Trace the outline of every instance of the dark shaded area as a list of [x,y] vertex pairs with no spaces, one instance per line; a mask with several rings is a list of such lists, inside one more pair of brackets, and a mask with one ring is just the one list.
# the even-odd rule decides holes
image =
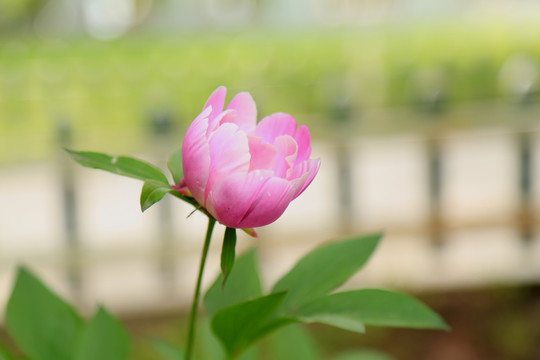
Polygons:
[[451,291],[419,296],[423,301],[444,317],[453,329],[449,332],[401,329],[368,328],[365,336],[321,326],[313,326],[313,332],[328,354],[347,348],[371,347],[386,351],[401,360],[413,359],[462,360],[499,360],[540,359],[540,286],[534,286]]

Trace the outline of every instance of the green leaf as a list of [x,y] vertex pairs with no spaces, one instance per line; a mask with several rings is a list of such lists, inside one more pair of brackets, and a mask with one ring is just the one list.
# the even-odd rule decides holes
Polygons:
[[168,161],[168,167],[172,175],[175,184],[179,184],[180,179],[183,177],[182,160],[182,154],[181,149],[179,149],[174,152],[171,155]]
[[79,317],[71,307],[48,289],[28,270],[21,267],[18,271],[15,285],[7,306],[5,320],[8,331],[20,348],[33,360],[73,360],[74,355],[79,335],[82,329],[82,323]]
[[216,313],[212,319],[212,328],[217,337],[220,339],[229,355],[237,355],[267,331],[261,331],[269,325],[267,321],[279,306],[285,297],[286,293],[282,292],[261,297],[229,307],[223,309]]
[[77,352],[76,360],[93,360],[97,359],[104,360],[124,360],[129,358],[129,348],[130,344],[128,336],[123,326],[104,309],[100,307],[94,316],[86,326],[82,334]]
[[235,228],[227,227],[225,231],[222,249],[221,254],[221,268],[223,277],[223,281],[222,286],[224,287],[229,275],[232,271],[235,259],[235,249],[237,237]]
[[160,355],[163,360],[183,360],[184,356],[182,351],[174,346],[160,339],[154,338],[148,340],[149,344],[156,353]]
[[141,209],[143,212],[149,208],[154,204],[162,199],[169,192],[173,191],[170,186],[154,180],[148,180],[144,182],[143,187],[141,192],[140,201]]
[[0,360],[13,360],[13,358],[11,354],[4,348],[0,346]]
[[[104,170],[112,173],[145,181],[157,182],[151,185],[147,185],[147,189],[141,193],[141,209],[145,210],[159,200],[165,195],[164,188],[167,187],[169,192],[173,195],[197,207],[199,206],[193,198],[184,196],[177,191],[170,189],[168,181],[165,175],[157,168],[143,161],[128,157],[121,156],[119,157],[114,157],[106,154],[94,152],[79,152],[66,149],[75,161],[86,167]],[[157,183],[161,183],[161,187],[157,187]]]
[[364,349],[366,350],[361,350],[343,353],[337,356],[332,360],[394,360],[394,358],[389,355],[379,351],[368,349]]
[[319,298],[301,307],[294,315],[302,322],[319,322],[355,331],[353,326],[347,326],[351,324],[361,324],[379,326],[433,329],[450,329],[441,317],[419,301],[402,293],[377,289],[363,289],[333,294]]
[[[261,351],[259,346],[255,345],[254,345],[245,350],[244,352],[237,357],[237,360],[257,360],[261,358]],[[210,358],[207,360],[213,360],[216,358]]]
[[277,360],[295,360],[304,359],[315,360],[322,359],[319,350],[315,341],[306,330],[297,324],[287,326],[273,334],[269,338],[273,355],[271,358]]
[[213,284],[205,294],[204,301],[208,314],[212,315],[221,309],[229,306],[255,298],[262,295],[261,282],[259,277],[258,268],[256,260],[256,255],[253,249],[239,256],[236,260],[235,264],[224,287],[221,286],[223,277],[221,273]]
[[90,168],[101,169],[112,173],[137,179],[145,181],[148,180],[155,180],[168,185],[168,180],[161,170],[143,161],[129,157],[122,156],[116,157],[101,153],[81,151],[81,152],[66,149],[73,159],[83,166]]
[[319,314],[314,314],[310,316],[299,316],[297,319],[305,323],[319,323],[329,325],[350,331],[360,333],[365,333],[365,327],[364,323],[360,320],[355,318],[348,315],[340,314],[330,314],[323,313]]
[[289,291],[278,313],[285,313],[294,310],[305,303],[330,292],[342,284],[365,264],[379,243],[381,234],[353,238],[345,241],[324,244],[305,256],[282,278],[274,286],[272,292]]
[[[197,338],[196,354],[198,359],[208,360],[225,359],[226,355],[224,348],[222,344],[212,331],[210,322],[208,319],[204,319],[201,321],[199,334]],[[252,346],[240,355],[237,359],[240,360],[256,360],[260,358],[260,350],[258,346]]]
[[196,349],[195,353],[197,354],[199,359],[207,360],[220,359],[225,359],[226,357],[225,351],[222,344],[212,331],[211,326],[210,319],[204,317],[199,323],[198,328],[200,329],[196,337]]

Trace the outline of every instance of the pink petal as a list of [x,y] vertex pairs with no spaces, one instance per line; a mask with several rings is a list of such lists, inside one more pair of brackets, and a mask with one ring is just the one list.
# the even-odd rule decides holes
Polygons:
[[272,144],[277,137],[281,135],[287,135],[294,136],[296,129],[296,121],[291,115],[283,113],[274,113],[262,119],[257,125],[255,131],[255,135],[261,137],[265,141]]
[[250,207],[238,226],[244,228],[249,227],[260,227],[271,223],[278,219],[283,213],[294,196],[294,189],[289,181],[276,177],[270,177],[262,186],[257,196],[252,203]]
[[207,131],[207,136],[211,136],[209,135],[216,130],[219,126],[225,123],[229,123],[236,124],[237,120],[237,115],[235,110],[229,109],[231,110],[226,110],[217,115],[209,126],[208,130]]
[[194,121],[199,120],[201,120],[208,117],[212,111],[212,107],[210,106],[208,107],[203,109],[203,111],[196,117]]
[[272,171],[266,170],[259,170],[251,172],[234,174],[215,184],[209,193],[207,200],[207,209],[219,222],[226,226],[240,228],[240,223],[250,208],[254,200],[258,195],[265,182],[272,177]]
[[200,204],[204,204],[204,196],[209,174],[210,160],[210,151],[208,141],[205,135],[208,125],[208,118],[198,118],[191,124],[186,133],[182,146],[182,156],[184,176],[184,181],[193,196]]
[[291,187],[293,188],[292,192],[296,195],[293,196],[293,200],[298,196],[305,187],[304,186],[310,176],[309,172],[305,173],[300,177],[292,180],[290,180]]
[[250,170],[265,169],[271,170],[274,166],[275,162],[274,158],[276,154],[276,149],[273,145],[263,142],[261,138],[252,135],[248,135],[248,139],[249,149],[251,155],[250,166]]
[[291,136],[287,135],[282,135],[277,137],[274,141],[274,145],[276,149],[275,163],[274,170],[275,175],[282,178],[287,178],[287,174],[294,164],[297,156],[298,147],[296,142]]
[[305,160],[309,159],[311,154],[310,137],[310,133],[308,128],[304,125],[300,125],[298,128],[294,137],[298,145],[298,153],[295,164],[297,164]]
[[220,86],[210,95],[206,103],[202,109],[207,109],[210,105],[212,109],[208,117],[209,119],[209,124],[211,124],[216,116],[220,114],[223,110],[225,99],[226,93],[226,89],[224,86]]
[[250,156],[247,136],[244,132],[239,130],[237,125],[230,123],[226,123],[218,127],[216,131],[212,133],[209,139],[210,165],[208,180],[206,185],[205,200],[213,186],[224,178],[236,173],[248,173],[250,161]]
[[298,197],[310,184],[318,172],[321,163],[320,159],[310,159],[302,162],[294,167],[290,178],[293,179],[303,178],[305,175],[305,179],[302,184],[302,185],[296,192],[293,198]]
[[235,110],[237,115],[236,122],[240,129],[249,133],[255,128],[257,117],[257,112],[256,105],[252,97],[248,92],[242,92],[235,95],[227,107],[227,109],[231,109]]

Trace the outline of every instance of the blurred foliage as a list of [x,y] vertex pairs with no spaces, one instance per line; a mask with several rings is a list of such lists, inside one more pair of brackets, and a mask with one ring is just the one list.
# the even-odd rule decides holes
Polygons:
[[[535,64],[540,60],[538,25],[523,24],[519,26],[499,23],[428,23],[419,25],[396,25],[367,29],[268,32],[260,30],[238,33],[184,33],[163,37],[139,35],[106,42],[82,38],[46,39],[6,37],[0,40],[0,163],[48,158],[58,148],[57,123],[66,122],[73,126],[74,142],[78,148],[98,148],[117,153],[140,148],[149,133],[148,120],[155,111],[171,114],[179,137],[187,125],[198,114],[211,90],[222,84],[229,88],[229,96],[239,91],[250,91],[258,104],[260,117],[276,111],[288,112],[311,127],[315,134],[325,134],[339,115],[334,111],[345,98],[351,111],[338,113],[363,114],[366,110],[384,107],[418,109],[418,105],[440,101],[449,104],[499,98],[510,95],[499,86],[499,74],[504,63],[515,54],[520,54]],[[385,127],[414,126],[416,120],[392,119]],[[368,117],[362,119],[362,131],[384,126]]]
[[12,32],[20,30],[23,30],[31,24],[31,22],[37,15],[40,10],[48,0],[0,0],[0,31]]
[[[540,287],[536,285],[528,286],[503,286],[485,289],[451,290],[422,295],[422,299],[444,317],[452,327],[452,332],[407,330],[371,327],[368,332],[362,335],[322,325],[301,326],[315,341],[319,348],[321,359],[330,359],[332,354],[341,353],[344,359],[347,353],[358,353],[358,349],[377,349],[385,353],[387,357],[402,360],[484,359],[497,360],[527,360],[540,358]],[[145,321],[127,321],[131,329],[142,340],[135,343],[134,359],[154,359],[142,338],[151,334],[158,334],[172,343],[183,336],[177,329],[186,327],[180,324],[178,314],[170,314],[156,319],[144,318]],[[264,352],[273,360],[277,357],[266,349],[274,339],[270,338],[262,342]],[[365,354],[378,355],[381,359],[384,355],[375,351],[366,351]]]

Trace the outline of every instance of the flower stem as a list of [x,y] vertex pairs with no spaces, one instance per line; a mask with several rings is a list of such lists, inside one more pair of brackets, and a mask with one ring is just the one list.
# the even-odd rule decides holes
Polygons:
[[192,303],[189,322],[187,343],[185,353],[185,360],[190,360],[192,352],[194,339],[198,305],[200,294],[200,290],[203,273],[208,252],[211,238],[214,227],[216,220],[212,217],[209,216],[209,220],[205,239],[202,252],[199,270],[196,287]]

